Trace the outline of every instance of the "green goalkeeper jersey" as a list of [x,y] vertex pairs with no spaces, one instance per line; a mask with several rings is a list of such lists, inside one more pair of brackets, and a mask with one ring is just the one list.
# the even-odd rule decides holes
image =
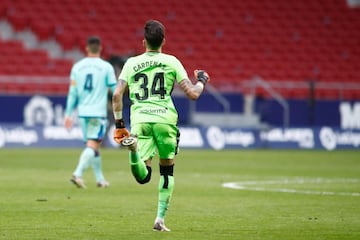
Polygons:
[[178,118],[178,114],[172,100],[171,95],[175,82],[179,83],[183,80],[188,78],[187,73],[180,61],[175,56],[157,52],[147,52],[137,56],[129,58],[125,64],[119,77],[120,80],[126,81],[129,87],[129,96],[132,103],[131,108],[130,120],[132,125],[139,123],[147,122],[152,123],[152,122],[170,124],[177,124]]

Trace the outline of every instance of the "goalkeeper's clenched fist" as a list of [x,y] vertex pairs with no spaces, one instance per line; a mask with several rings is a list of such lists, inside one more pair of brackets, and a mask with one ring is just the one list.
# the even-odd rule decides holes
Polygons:
[[196,79],[197,80],[201,82],[205,85],[206,85],[206,83],[210,81],[210,78],[208,74],[205,70],[194,70],[194,75]]
[[123,120],[124,119],[118,119],[116,120],[115,121],[115,125],[116,127],[114,131],[114,135],[113,137],[116,143],[121,144],[124,139],[130,136],[130,135],[129,131],[125,128],[125,124]]

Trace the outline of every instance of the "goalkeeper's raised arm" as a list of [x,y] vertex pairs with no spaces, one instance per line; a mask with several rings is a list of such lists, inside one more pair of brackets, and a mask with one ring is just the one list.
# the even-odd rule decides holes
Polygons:
[[192,100],[196,100],[201,94],[202,93],[207,82],[210,81],[210,78],[207,72],[203,70],[195,70],[194,73],[195,78],[197,81],[196,85],[195,83],[194,85],[189,79],[185,79],[180,82],[179,85],[180,87],[184,92],[188,98]]

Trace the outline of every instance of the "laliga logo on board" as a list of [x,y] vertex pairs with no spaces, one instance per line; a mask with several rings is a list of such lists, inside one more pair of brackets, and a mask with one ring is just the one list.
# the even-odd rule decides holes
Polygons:
[[24,115],[25,125],[28,126],[33,126],[40,123],[44,125],[51,125],[53,121],[54,115],[51,102],[48,98],[40,96],[35,96],[30,99],[30,100],[25,106],[24,111]]
[[213,148],[217,150],[223,149],[225,146],[225,136],[219,127],[210,127],[207,132],[207,134],[206,134],[209,145]]
[[74,127],[70,130],[65,129],[63,125],[64,115],[64,110],[62,105],[57,105],[53,106],[53,102],[47,97],[37,95],[31,98],[24,108],[24,125],[30,127],[38,125],[43,125],[43,139],[65,140],[76,139],[82,140],[82,133],[80,128],[76,126],[77,124],[77,118],[73,118],[74,120]]
[[328,127],[322,127],[319,134],[320,141],[324,148],[328,150],[333,150],[335,149],[337,144],[336,135],[332,129]]
[[253,144],[255,143],[255,137],[253,133],[251,132],[247,132],[239,130],[235,130],[229,131],[224,129],[224,130],[218,127],[213,126],[208,128],[206,134],[207,140],[209,144],[212,148],[216,150],[220,150],[222,149],[227,145],[239,145],[243,147],[248,147]]
[[6,143],[20,143],[27,146],[37,142],[38,140],[38,136],[35,130],[29,130],[25,129],[22,127],[8,128],[4,128],[0,127],[0,148],[5,146]]
[[343,131],[334,131],[332,128],[328,127],[322,127],[319,133],[319,135],[320,141],[323,147],[328,150],[332,150],[336,149],[339,145],[343,146],[356,147],[356,148],[360,146],[360,132],[356,132],[351,130],[342,132]]
[[[36,95],[30,99],[28,103],[24,106],[24,122],[25,126],[29,126],[42,125],[47,126],[54,125],[63,126],[64,109],[62,105],[58,104],[59,105],[54,105],[52,101],[48,98],[43,96]],[[76,124],[77,118],[74,118],[74,124]]]

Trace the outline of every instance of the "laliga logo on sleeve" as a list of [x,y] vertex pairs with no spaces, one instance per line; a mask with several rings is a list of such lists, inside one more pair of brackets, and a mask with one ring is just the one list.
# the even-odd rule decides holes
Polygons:
[[336,148],[337,144],[337,140],[336,135],[332,129],[328,127],[322,127],[319,134],[321,144],[322,144],[325,149],[329,150],[333,150]]
[[221,129],[218,127],[217,127],[211,126],[213,127],[209,127],[206,134],[209,145],[216,150],[220,150],[224,148],[225,146],[225,136]]

